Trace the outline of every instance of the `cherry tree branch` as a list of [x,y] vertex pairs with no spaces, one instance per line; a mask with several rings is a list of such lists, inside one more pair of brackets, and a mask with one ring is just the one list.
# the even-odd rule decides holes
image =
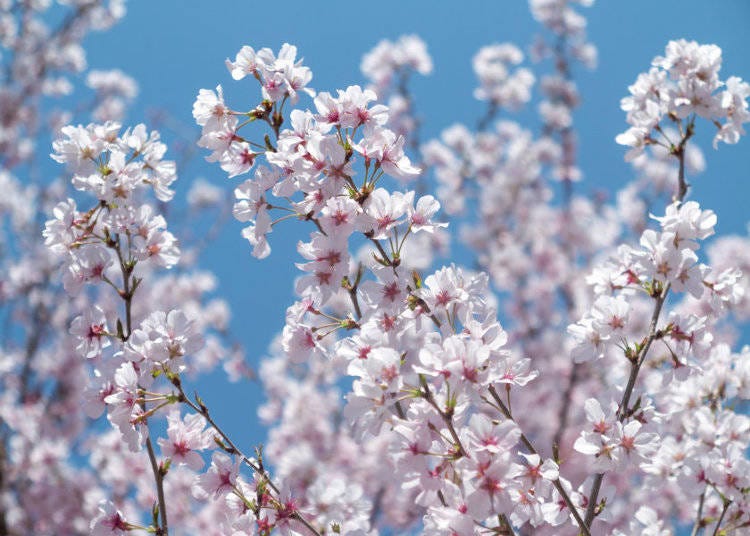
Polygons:
[[[558,476],[552,482],[565,503],[569,508],[581,531],[586,536],[591,536],[588,525],[581,516]],[[498,394],[494,386],[490,386],[489,391],[498,407],[505,417],[518,425],[517,421],[513,417],[510,411]],[[520,440],[530,453],[538,455],[538,452],[529,439],[521,432]]]
[[438,404],[429,388],[424,376],[420,375],[420,382],[424,390],[422,395],[425,399],[438,413],[448,429],[458,451],[458,455],[462,457],[470,458],[467,452],[461,442],[452,420],[452,412],[445,411],[440,408]]
[[[628,406],[640,369],[657,334],[657,327],[660,314],[671,286],[669,282],[656,297],[647,337],[640,347],[636,355],[632,357],[630,374],[617,413],[618,421],[623,422],[629,416]],[[679,160],[677,201],[682,201],[688,190],[688,185],[685,178],[685,150],[687,142],[694,133],[694,123],[691,119],[678,146],[672,148],[672,152]],[[596,505],[604,474],[599,472],[594,478],[589,496],[589,501],[585,518],[586,526],[590,527],[596,514]]]
[[156,532],[157,536],[168,536],[168,526],[166,506],[163,484],[165,474],[163,470],[157,462],[151,439],[148,437],[146,441],[146,446],[149,458],[151,468],[155,478],[157,491],[157,498],[159,506],[159,516],[161,520],[160,526],[156,528]]
[[[132,300],[138,284],[137,280],[132,280],[135,263],[123,256],[119,236],[114,239],[110,238],[107,242],[108,246],[115,250],[119,261],[123,282],[123,289],[118,293],[124,302],[125,312],[125,333],[118,333],[121,337],[123,344],[128,340],[132,333]],[[156,485],[160,524],[156,529],[157,536],[168,536],[168,524],[166,503],[163,484],[166,473],[158,464],[149,432],[145,442],[150,464]],[[141,401],[142,410],[146,410],[146,403]]]
[[699,530],[701,526],[701,521],[706,491],[706,489],[704,489],[700,496],[699,501],[698,507],[696,515],[696,520],[691,531],[691,536],[697,536]]
[[731,500],[726,500],[725,498],[722,511],[713,532],[713,536],[717,536],[721,533],[719,530],[728,509],[732,502]]
[[[173,385],[177,388],[179,395],[179,401],[187,405],[197,413],[204,417],[219,435],[225,444],[219,444],[227,453],[239,456],[243,463],[249,467],[266,482],[269,487],[278,495],[280,495],[280,490],[273,482],[265,469],[242,452],[242,451],[222,429],[211,416],[208,408],[199,396],[196,393],[196,401],[191,400],[185,393],[179,376],[175,374],[170,374],[170,379]],[[290,516],[302,524],[315,536],[321,536],[320,532],[297,510]]]
[[350,298],[356,316],[356,320],[361,320],[362,314],[358,298],[358,290],[363,274],[363,267],[361,263],[357,266],[357,272],[354,283],[349,282],[348,276],[343,279],[342,286],[347,292]]

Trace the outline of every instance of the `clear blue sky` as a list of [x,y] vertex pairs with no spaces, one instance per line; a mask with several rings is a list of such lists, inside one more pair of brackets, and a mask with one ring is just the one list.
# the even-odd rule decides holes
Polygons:
[[[138,80],[140,95],[128,120],[132,123],[147,120],[146,109],[163,108],[186,126],[189,136],[200,134],[190,114],[197,90],[223,84],[237,108],[256,103],[257,94],[252,84],[232,82],[223,63],[245,44],[276,49],[284,42],[295,44],[314,73],[313,89],[330,91],[363,81],[359,69],[361,56],[383,38],[394,39],[405,33],[416,33],[426,41],[435,66],[433,74],[412,84],[418,108],[424,120],[423,140],[438,136],[443,128],[455,122],[474,124],[483,107],[471,98],[475,83],[470,60],[481,45],[510,40],[525,49],[538,29],[524,0],[401,1],[347,2],[339,0],[320,2],[290,1],[274,3],[216,0],[205,2],[185,0],[133,1],[125,20],[109,32],[92,36],[86,43],[91,68],[120,68]],[[750,1],[662,0],[600,1],[591,8],[581,10],[589,21],[589,36],[599,49],[599,67],[593,73],[582,69],[575,73],[584,102],[574,119],[579,130],[581,166],[584,174],[583,190],[619,187],[631,178],[630,168],[623,161],[624,149],[614,143],[614,136],[626,128],[619,102],[639,72],[645,71],[670,39],[685,38],[719,45],[724,51],[723,76],[736,75],[750,80]],[[292,281],[296,274],[296,241],[305,237],[303,225],[289,225],[271,234],[273,254],[263,262],[252,258],[247,242],[240,237],[241,223],[231,220],[207,252],[201,264],[215,272],[220,280],[219,293],[229,301],[233,314],[232,328],[253,364],[264,354],[273,334],[282,328],[285,308],[293,302]],[[715,152],[703,136],[708,170],[694,181],[692,197],[719,214],[718,233],[745,233],[750,197],[750,140],[744,139],[736,146],[721,145]],[[255,425],[255,409],[263,397],[257,385],[242,384],[227,387],[218,374],[201,392],[220,422],[245,445],[262,440],[265,433]],[[192,179],[202,176],[231,190],[239,181],[228,180],[217,165],[204,163],[202,151],[181,172],[177,191],[184,195]]]

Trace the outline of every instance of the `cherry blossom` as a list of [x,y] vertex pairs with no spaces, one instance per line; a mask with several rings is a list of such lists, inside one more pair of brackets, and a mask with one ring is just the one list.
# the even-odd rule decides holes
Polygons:
[[[72,93],[86,66],[80,39],[89,30],[107,27],[123,14],[120,2],[84,2],[71,13],[72,30],[51,31],[43,21],[47,2],[30,3],[0,19],[9,84],[0,90],[4,113],[0,139],[0,185],[9,195],[0,204],[3,273],[0,298],[12,327],[0,350],[0,421],[3,427],[0,527],[17,525],[29,533],[280,534],[604,534],[739,533],[750,524],[750,419],[741,412],[750,394],[749,350],[740,346],[741,322],[750,316],[748,237],[718,236],[718,215],[690,196],[690,183],[710,159],[698,149],[704,131],[717,142],[738,143],[748,120],[749,85],[736,76],[721,79],[722,51],[717,45],[675,40],[640,73],[621,103],[628,129],[616,137],[633,167],[633,180],[611,196],[589,193],[578,143],[577,107],[587,97],[577,71],[597,63],[582,9],[590,0],[532,0],[528,7],[541,28],[526,57],[515,43],[480,47],[472,62],[483,113],[472,119],[464,106],[446,107],[451,123],[435,140],[421,140],[418,100],[409,83],[434,68],[425,43],[414,35],[380,43],[361,62],[368,86],[351,82],[318,94],[308,87],[314,75],[292,43],[276,49],[245,45],[225,64],[229,73],[198,92],[192,110],[207,161],[225,174],[229,187],[197,182],[190,190],[184,225],[170,207],[178,170],[157,130],[120,123],[137,90],[136,82],[120,71],[90,71],[84,79],[97,100],[86,109],[56,114],[51,156],[67,180],[40,185],[23,176],[41,154],[31,144],[48,100]],[[266,394],[257,416],[269,428],[265,446],[251,450],[231,436],[202,390],[207,374],[221,364],[233,382],[255,377],[229,333],[230,313],[217,278],[199,268],[204,237],[194,239],[192,214],[221,223],[214,211],[235,215],[256,259],[271,255],[270,233],[282,224],[297,230],[293,299],[251,387]],[[541,120],[524,126],[505,114],[526,108]],[[449,235],[466,252],[444,263]]]

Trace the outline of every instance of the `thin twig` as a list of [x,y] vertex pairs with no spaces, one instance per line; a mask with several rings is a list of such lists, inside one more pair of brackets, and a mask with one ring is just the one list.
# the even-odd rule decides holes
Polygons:
[[691,532],[691,536],[697,536],[699,530],[701,526],[702,512],[704,504],[706,489],[700,494],[699,502],[696,516],[696,520],[693,527]]
[[[267,472],[263,469],[249,457],[244,454],[241,450],[221,428],[211,416],[207,406],[201,400],[199,405],[192,401],[185,393],[180,380],[178,376],[174,376],[172,382],[178,390],[180,396],[179,401],[184,403],[206,419],[206,420],[221,437],[228,447],[231,453],[238,455],[242,461],[264,480],[271,489],[278,495],[280,495],[280,490],[272,481]],[[304,525],[310,532],[316,536],[321,536],[318,530],[314,527],[301,515],[299,511],[295,511],[292,517]]]
[[[631,370],[617,414],[618,421],[623,422],[628,415],[628,406],[637,378],[640,369],[646,358],[651,345],[656,336],[658,320],[671,285],[667,283],[656,299],[647,337],[636,356],[631,360]],[[679,160],[677,201],[682,202],[685,196],[688,188],[685,178],[685,151],[687,143],[694,131],[692,119],[687,127],[678,147],[674,149],[673,153]],[[596,504],[604,473],[598,473],[594,478],[591,490],[585,520],[589,528],[595,516]]]
[[572,402],[573,392],[579,378],[579,371],[582,365],[578,363],[573,363],[566,388],[564,392],[558,413],[558,426],[553,436],[552,447],[556,449],[559,447],[563,434],[567,427]]
[[426,381],[423,376],[420,376],[421,383],[424,390],[423,395],[425,399],[438,413],[444,422],[450,433],[455,445],[458,449],[458,454],[463,457],[470,458],[470,457],[462,444],[452,421],[452,416],[440,408],[428,386]]
[[360,306],[358,299],[358,289],[363,273],[363,267],[361,263],[357,266],[357,274],[355,278],[355,282],[353,284],[349,284],[347,279],[345,288],[349,295],[355,312],[356,318],[358,321],[362,319],[362,314]]
[[[568,507],[582,532],[585,536],[591,536],[588,526],[582,518],[576,507],[558,477],[552,481],[555,487],[565,503]],[[513,417],[510,411],[500,397],[497,392],[494,386],[490,386],[489,391],[503,415],[508,419],[518,424]],[[538,455],[538,452],[531,442],[522,432],[520,436],[521,441],[530,453]]]
[[[631,368],[627,384],[617,412],[617,417],[620,422],[624,422],[628,415],[628,409],[630,398],[634,389],[640,369],[646,358],[651,345],[656,337],[658,320],[664,303],[670,288],[668,283],[656,300],[649,328],[649,332],[640,352],[636,355],[631,363]],[[589,501],[585,518],[586,526],[590,527],[593,520],[596,514],[596,506],[599,493],[604,475],[604,473],[597,473],[594,478],[589,496]]]
[[[123,288],[120,296],[124,302],[126,323],[126,333],[122,333],[122,343],[126,342],[132,334],[132,301],[135,291],[135,285],[130,284],[133,271],[133,265],[123,257],[119,236],[108,244],[117,254],[121,270],[123,282]],[[164,474],[158,464],[155,455],[150,435],[146,439],[146,445],[152,471],[156,485],[159,510],[160,526],[156,528],[156,536],[168,536],[168,527],[166,503],[163,486]],[[145,413],[146,405],[143,401],[141,407]]]
[[168,536],[168,525],[166,507],[166,503],[164,494],[163,483],[164,475],[157,462],[150,436],[146,440],[146,445],[151,467],[156,481],[157,493],[157,497],[159,505],[159,514],[161,521],[161,526],[156,529],[157,536]]
[[727,500],[725,499],[723,508],[719,518],[713,532],[713,536],[717,536],[719,534],[719,530],[727,511],[729,507],[732,502],[731,500]]

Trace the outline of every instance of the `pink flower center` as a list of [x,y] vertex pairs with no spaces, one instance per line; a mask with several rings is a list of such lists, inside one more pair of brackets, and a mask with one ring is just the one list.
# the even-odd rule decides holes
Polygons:
[[91,339],[95,338],[99,339],[104,333],[104,328],[103,324],[95,324],[90,326],[89,331],[87,335],[87,338]]
[[595,423],[593,428],[595,432],[599,433],[600,434],[604,434],[608,431],[610,427],[610,425],[603,420],[596,423]]
[[621,439],[620,443],[623,448],[628,452],[634,449],[635,445],[635,438],[633,437],[626,436]]
[[129,530],[128,524],[121,516],[119,512],[115,512],[109,519],[106,523],[112,530],[120,530],[125,531]]
[[436,294],[436,301],[438,305],[444,306],[448,304],[451,300],[452,299],[450,293],[446,290],[442,290]]
[[476,368],[469,368],[464,365],[463,370],[463,375],[466,380],[473,383],[477,382],[478,378],[478,372]]
[[390,382],[399,376],[398,371],[396,365],[389,365],[391,366],[384,367],[382,371],[382,377],[385,381]]
[[184,457],[190,450],[184,440],[182,440],[173,443],[174,452],[177,456]]
[[394,282],[390,284],[383,287],[383,292],[384,296],[388,299],[393,302],[399,295],[399,291],[397,283]]
[[349,217],[347,213],[340,210],[332,214],[332,218],[336,226],[342,225],[343,224],[348,223]]
[[241,160],[242,164],[248,166],[252,166],[254,162],[255,156],[255,154],[247,150],[241,154]]

